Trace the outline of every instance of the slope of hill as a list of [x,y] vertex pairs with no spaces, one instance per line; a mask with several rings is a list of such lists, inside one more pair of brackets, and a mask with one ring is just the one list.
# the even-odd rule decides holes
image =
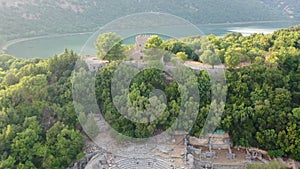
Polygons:
[[252,21],[275,20],[287,19],[288,17],[282,14],[281,10],[270,6],[263,3],[259,0],[246,1],[240,0],[217,0],[213,1],[207,0],[172,0],[168,1],[154,0],[104,0],[100,1],[94,0],[55,0],[51,1],[41,0],[0,0],[0,28],[0,42],[21,37],[28,37],[47,34],[76,32],[93,31],[98,27],[115,19],[130,14],[140,12],[159,12],[170,13],[184,18],[195,24]]
[[287,15],[291,18],[294,18],[299,19],[300,17],[300,1],[298,0],[262,0],[265,4],[269,5],[272,9],[273,8],[281,10],[283,14]]

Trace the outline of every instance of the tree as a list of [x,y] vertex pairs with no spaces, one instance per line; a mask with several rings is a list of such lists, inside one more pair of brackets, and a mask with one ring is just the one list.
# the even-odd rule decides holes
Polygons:
[[205,50],[201,56],[200,56],[199,60],[204,63],[207,64],[211,65],[214,70],[214,66],[220,64],[220,60],[217,54],[216,55],[213,51],[209,50]]
[[4,78],[2,83],[5,85],[10,86],[8,85],[13,85],[19,82],[19,80],[15,75],[14,73],[10,72],[8,72]]
[[48,147],[47,152],[44,159],[43,164],[42,163],[43,168],[65,168],[70,165],[73,160],[76,159],[77,155],[81,152],[83,145],[83,139],[79,131],[76,131],[72,129],[70,129],[62,123],[61,122],[57,122],[56,124],[47,131],[46,138],[46,144]]
[[14,169],[15,164],[16,160],[15,161],[14,157],[10,156],[6,159],[1,161],[0,159],[0,168],[3,169]]
[[16,132],[16,126],[12,125],[7,125],[7,126],[3,128],[1,133],[0,134],[0,152],[2,152],[4,154],[10,151],[11,150],[11,146],[10,145],[12,141],[15,137],[17,133]]
[[[158,48],[148,48],[150,49],[146,49],[144,52],[145,55],[144,59],[147,61],[154,61],[152,60],[161,61],[163,57],[164,59],[166,55],[168,57],[169,54],[170,56],[169,52],[166,51],[162,49]],[[168,58],[167,59],[168,61]]]
[[87,121],[87,118],[85,112],[80,112],[78,116],[78,119],[81,125],[85,125]]
[[176,53],[176,55],[180,60],[185,61],[188,59],[188,55],[184,52],[180,52]]
[[300,119],[300,108],[295,108],[292,110],[294,117],[296,117],[298,119]]
[[278,137],[280,141],[278,141],[278,143],[281,147],[281,148],[285,150],[285,152],[289,154],[289,156],[295,159],[296,160],[300,160],[300,133],[299,128],[297,125],[297,124],[290,123],[286,126],[286,130],[279,132]]
[[276,150],[277,148],[276,144],[277,140],[277,134],[275,130],[273,129],[271,130],[264,130],[262,133],[258,132],[256,134],[256,138],[260,146],[267,150]]
[[237,66],[239,63],[240,65],[242,55],[241,51],[242,52],[241,48],[237,47],[239,48],[230,48],[226,51],[225,56],[225,62],[226,66],[230,67],[228,68],[233,68]]
[[147,49],[152,48],[156,48],[160,47],[160,46],[163,42],[162,38],[156,35],[155,35],[151,37],[147,40],[147,43],[145,47]]
[[266,65],[272,67],[270,66],[275,66],[275,68],[278,64],[279,57],[278,56],[278,52],[272,52],[271,54],[267,55],[265,59]]
[[36,155],[35,147],[37,146],[40,138],[38,131],[35,130],[30,128],[28,128],[22,132],[17,134],[17,135],[12,142],[11,146],[13,153],[14,157],[17,157],[16,160],[21,163],[25,163],[25,162],[34,160],[34,159]]
[[[161,48],[165,50],[169,51],[174,54],[178,53],[179,52],[183,52],[187,54],[189,59],[197,60],[198,59],[197,55],[194,53],[192,52],[194,52],[191,47],[187,44],[179,40],[176,40],[173,39],[166,41],[161,44]],[[197,56],[197,59],[196,58]]]
[[125,58],[125,56],[123,52],[123,45],[122,47],[123,42],[121,37],[115,33],[111,32],[110,32],[99,35],[95,45],[97,50],[97,52],[96,54],[99,59],[109,60],[110,61],[115,60],[119,60]]
[[51,147],[52,146],[54,146],[57,140],[57,138],[56,140],[58,134],[65,128],[65,125],[61,122],[57,122],[47,131],[46,136],[46,144]]
[[8,125],[9,123],[9,118],[7,113],[2,111],[0,111],[0,129],[1,129]]
[[263,51],[258,49],[259,48],[251,48],[247,53],[248,58],[249,58],[251,63],[253,63],[254,62],[256,57],[262,56],[264,52]]
[[88,116],[86,123],[84,126],[85,131],[88,135],[90,137],[95,138],[99,133],[99,129],[96,123],[95,118],[93,113],[90,113]]
[[48,59],[46,64],[47,70],[51,72],[52,73],[53,81],[57,81],[61,79],[59,78],[66,76],[70,76],[72,71],[74,70],[74,68],[75,64],[78,59],[78,55],[73,52],[72,50],[70,51],[69,52],[66,48],[65,51],[62,53],[58,55],[55,55],[55,56]]
[[[77,122],[72,99],[72,93],[71,75],[78,57],[73,51],[65,50],[63,53],[44,60],[40,59],[19,59],[13,58],[8,60],[0,56],[0,62],[2,62],[0,66],[1,75],[0,80],[0,118],[0,168],[21,168],[25,169],[44,168],[66,168],[77,156],[81,149],[70,144],[66,143],[69,147],[63,148],[58,148],[57,142],[64,139],[62,137],[58,138],[64,129],[71,130],[75,127]],[[71,142],[76,142],[75,137],[65,134],[65,139]],[[67,154],[77,153],[76,155],[68,156],[59,151],[65,151],[71,149]],[[56,125],[56,129],[52,126],[57,121],[64,121],[60,125]],[[78,139],[82,139],[81,134],[75,130]],[[48,130],[51,134],[45,135],[42,131],[46,132]],[[70,124],[70,128],[62,124]],[[65,159],[59,160],[64,155]]]

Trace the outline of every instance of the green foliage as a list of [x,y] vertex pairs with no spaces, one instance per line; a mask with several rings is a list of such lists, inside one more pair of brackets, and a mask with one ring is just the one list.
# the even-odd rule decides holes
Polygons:
[[[176,81],[168,73],[158,69],[152,69],[158,66],[158,62],[153,62],[144,70],[140,72],[135,68],[126,66],[114,61],[100,70],[97,74],[95,83],[90,80],[92,73],[87,71],[83,68],[75,71],[76,78],[71,80],[71,75],[78,57],[74,52],[66,50],[61,54],[45,60],[36,59],[24,60],[4,55],[0,56],[1,65],[0,102],[0,168],[65,168],[74,160],[82,156],[83,139],[80,133],[75,128],[81,129],[77,120],[82,124],[88,135],[95,137],[99,131],[94,116],[96,108],[91,106],[91,102],[94,97],[90,89],[95,84],[96,93],[96,98],[104,118],[114,129],[123,135],[139,138],[146,138],[163,132],[174,124],[174,129],[185,128],[191,124],[190,117],[183,116],[182,123],[175,123],[180,112],[188,111],[190,116],[197,115],[197,119],[193,127],[190,131],[191,135],[200,136],[205,123],[210,127],[215,126],[228,132],[231,136],[234,145],[259,147],[268,151],[272,157],[290,157],[300,161],[300,124],[299,120],[300,94],[300,61],[299,57],[300,49],[300,35],[297,31],[281,30],[269,35],[255,34],[245,37],[235,33],[220,37],[211,35],[204,39],[200,37],[192,37],[179,40],[173,40],[163,41],[159,47],[167,51],[159,53],[149,51],[149,57],[156,53],[150,61],[166,56],[168,52],[175,53],[167,56],[174,57],[176,53],[185,59],[192,59],[196,56],[218,55],[222,63],[226,63],[229,69],[226,70],[227,90],[219,85],[212,85],[208,72],[200,71],[190,78],[189,73],[195,73],[192,69],[178,69],[174,72]],[[184,92],[194,87],[199,88],[200,102],[196,102]],[[137,73],[135,77],[131,80],[129,86],[112,94],[112,85],[122,86],[127,83],[131,73]],[[227,92],[226,103],[219,102],[219,95]],[[268,166],[249,166],[252,167],[281,167],[272,163]],[[206,61],[212,66],[216,64],[215,59]],[[184,86],[178,83],[187,78],[187,82]],[[88,83],[76,85],[75,81],[83,81]],[[110,59],[114,60],[117,52],[113,52]],[[75,108],[80,111],[78,119],[75,112]],[[87,95],[86,100],[80,100],[82,95]],[[207,119],[210,110],[214,116]],[[72,89],[79,93],[72,96]],[[247,65],[237,68],[239,63]],[[223,106],[226,111],[221,115]],[[119,44],[117,51],[123,47]],[[211,95],[217,96],[212,100]],[[127,113],[125,118],[123,112]]]
[[9,86],[9,85],[13,85],[19,82],[19,80],[15,75],[14,73],[10,72],[8,72],[5,76],[2,81],[3,84]]
[[215,65],[220,64],[220,60],[218,56],[213,52],[211,50],[207,50],[205,51],[204,51],[200,57],[200,59],[199,60],[204,63],[208,64],[212,66],[213,69]]
[[300,119],[300,108],[294,108],[292,111],[294,116],[298,119]]
[[85,131],[89,137],[94,138],[99,134],[99,129],[96,123],[95,118],[93,113],[90,113],[88,116],[87,121],[86,119],[86,123],[83,123],[84,125],[83,124]]
[[204,62],[202,63],[208,64],[212,66],[213,69],[215,65],[217,65],[221,64],[220,58],[216,52],[215,46],[207,39],[212,38],[210,39],[214,38],[211,36],[207,38],[201,38],[200,44],[201,42],[201,48],[199,53],[201,53],[199,57],[199,61]]
[[3,169],[13,169],[15,165],[16,160],[11,156],[10,156],[6,159],[4,159],[0,161],[0,168]]
[[26,168],[30,169],[35,168],[65,168],[69,166],[73,160],[75,160],[80,153],[83,146],[83,140],[80,132],[73,130],[77,126],[76,115],[72,103],[70,76],[78,56],[71,51],[66,50],[61,54],[45,60],[36,59],[26,60],[16,58],[3,55],[0,58],[2,61],[2,71],[6,74],[0,86],[0,106],[2,111],[0,113],[0,168]]
[[[151,91],[155,89],[165,90],[169,90],[167,86],[165,77],[160,75],[162,70],[152,69],[146,69],[137,75],[132,81],[128,95],[130,103],[125,102],[125,97],[122,95],[117,93],[114,97],[115,100],[113,104],[110,92],[110,81],[113,75],[120,80],[113,83],[116,85],[121,85],[125,82],[120,81],[127,76],[129,72],[134,70],[125,67],[115,75],[107,72],[112,72],[115,68],[115,64],[100,71],[97,77],[96,85],[97,91],[97,98],[100,102],[100,107],[102,107],[104,117],[113,128],[124,135],[141,138],[148,137],[165,129],[171,125],[174,121],[174,117],[179,114],[179,109],[172,109],[173,106],[179,107],[177,99],[180,99],[166,94],[166,99],[170,101],[173,105],[165,105],[163,96],[159,95],[152,95]],[[135,119],[136,122],[131,121],[122,116],[113,105],[120,105],[121,110],[126,109],[126,115],[131,119]],[[178,91],[178,89],[174,87],[174,91]],[[107,97],[103,101],[103,96]],[[129,106],[129,109],[126,107]]]
[[247,165],[247,169],[285,169],[286,167],[285,165],[281,163],[276,161],[272,161],[271,163],[267,164],[252,164],[248,166]]
[[123,44],[123,42],[121,37],[115,33],[111,32],[100,34],[95,45],[97,50],[97,52],[96,54],[99,59],[108,60],[110,61],[115,60],[119,60],[125,58],[125,56],[123,52],[122,42]]
[[80,112],[78,116],[78,120],[82,126],[83,125],[86,124],[87,120],[86,114],[84,112]]
[[185,61],[188,59],[188,55],[186,53],[182,52],[178,52],[177,54],[176,52],[176,55],[180,60]]
[[162,38],[158,37],[160,36],[155,35],[153,36],[147,40],[147,43],[145,47],[147,49],[152,48],[156,48],[160,47],[160,46],[163,42]]
[[187,56],[188,54],[188,59],[194,59],[195,61],[195,52],[194,54],[192,49],[193,48],[191,48],[189,43],[184,43],[183,41],[179,40],[169,39],[171,40],[166,41],[161,44],[161,48],[174,54],[176,54],[180,52],[184,52]]
[[270,157],[274,158],[279,157],[283,157],[285,153],[284,152],[284,151],[280,149],[278,150],[272,150],[268,151],[268,153],[270,156]]
[[83,141],[79,131],[76,131],[73,129],[64,128],[57,136],[56,140],[55,149],[52,151],[56,152],[52,155],[57,158],[53,162],[59,164],[59,166],[65,166],[69,165],[72,161],[72,160],[77,158],[77,156],[81,151],[82,146],[83,148]]
[[226,66],[231,67],[229,68],[233,68],[236,67],[239,63],[240,65],[242,55],[241,50],[243,49],[239,48],[230,48],[226,51],[225,56],[225,62]]
[[[229,34],[223,37],[216,37],[212,35],[205,37],[191,37],[178,40],[168,40],[161,43],[160,48],[189,59],[193,58],[195,54],[200,56],[200,60],[213,66],[221,62],[226,64],[228,68],[226,72],[228,91],[226,103],[220,103],[216,100],[210,100],[212,88],[226,94],[226,90],[218,86],[210,86],[209,76],[203,71],[198,74],[198,87],[200,92],[201,100],[199,108],[195,108],[195,112],[199,112],[195,123],[190,132],[191,135],[199,136],[206,121],[208,128],[215,125],[229,132],[235,145],[258,147],[270,151],[270,155],[274,157],[288,156],[299,160],[299,121],[299,111],[300,89],[298,83],[300,79],[299,60],[299,49],[296,42],[300,41],[300,34],[289,30],[282,30],[270,35],[256,34],[245,37],[238,33]],[[114,75],[124,80],[130,71],[137,71],[124,68],[122,72],[115,74],[111,73],[116,69],[116,64],[112,64],[99,72],[97,78],[97,97],[106,119],[116,130],[125,135],[135,137],[148,137],[165,129],[173,123],[182,108],[180,104],[181,99],[185,97],[180,95],[177,82],[167,82],[164,76],[157,76],[162,73],[148,70],[137,75],[130,85],[129,95],[130,101],[133,107],[127,111],[130,118],[139,119],[148,125],[132,122],[123,117],[115,105],[129,105],[124,96],[118,95],[114,103],[110,94],[110,84],[122,84],[109,79]],[[153,89],[158,88],[165,92],[167,103],[159,103],[160,98],[149,95]],[[145,53],[150,56],[155,55],[153,59],[157,59],[164,56],[164,52],[148,51]],[[149,111],[142,113],[150,104],[154,102],[156,112]],[[194,109],[195,103],[186,102],[184,106]],[[215,116],[207,119],[209,111],[213,112]],[[225,107],[225,112],[222,117],[220,116],[222,107]],[[247,66],[236,68],[241,64],[246,64]],[[186,127],[187,122],[178,127]],[[184,77],[185,72],[178,72]],[[189,88],[195,84],[188,84]],[[159,116],[157,120],[152,119]]]
[[52,74],[54,79],[50,79],[56,81],[60,80],[61,77],[67,77],[71,75],[71,72],[74,68],[76,62],[79,56],[72,51],[73,50],[69,51],[66,49],[65,50],[62,54],[52,57],[47,60],[47,68]]

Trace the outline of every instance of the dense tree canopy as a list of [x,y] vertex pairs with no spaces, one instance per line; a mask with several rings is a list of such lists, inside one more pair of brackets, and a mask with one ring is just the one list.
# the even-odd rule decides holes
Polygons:
[[123,59],[125,56],[123,52],[123,48],[122,43],[123,43],[122,38],[118,35],[112,32],[108,32],[100,35],[99,36],[95,44],[97,50],[97,54],[96,54],[99,59],[107,60],[111,61],[114,60]]
[[78,56],[71,51],[66,50],[61,54],[45,60],[34,59],[30,60],[24,60],[4,55],[0,57],[2,61],[1,72],[4,76],[0,78],[1,83],[0,96],[1,117],[0,128],[0,168],[6,169],[21,168],[65,168],[82,153],[83,142],[83,138],[79,131],[74,129],[78,126],[74,109],[72,106],[70,76]]
[[151,37],[147,40],[147,43],[145,47],[146,48],[156,48],[160,47],[160,46],[163,42],[162,38],[156,35],[155,35]]
[[[222,117],[218,127],[229,132],[235,145],[258,147],[269,151],[270,155],[274,157],[281,156],[288,156],[299,160],[299,121],[300,113],[299,108],[300,90],[299,86],[300,74],[299,66],[300,56],[300,49],[298,44],[300,37],[298,31],[286,30],[277,31],[270,35],[256,34],[248,36],[243,36],[238,33],[229,34],[223,37],[216,37],[212,35],[205,37],[193,37],[176,40],[169,40],[157,43],[157,47],[177,55],[169,55],[172,57],[178,57],[183,60],[188,59],[193,59],[197,55],[199,61],[213,66],[222,63],[226,65],[227,69],[226,74],[228,89],[226,103],[216,104],[216,100],[211,100],[210,95],[212,87],[207,72],[201,71],[197,74],[199,83],[198,87],[200,91],[201,99],[197,120],[189,134],[199,136],[209,111],[214,111],[217,115],[220,106],[225,106],[225,112]],[[134,107],[129,110],[134,115],[149,104],[149,100],[155,101],[160,98],[150,98],[149,92],[158,87],[166,93],[167,105],[157,105],[157,110],[166,106],[166,108],[159,118],[159,121],[153,121],[148,123],[147,127],[143,124],[133,123],[122,117],[114,105],[110,96],[108,87],[111,82],[108,77],[113,76],[107,72],[113,72],[118,63],[115,63],[98,73],[97,84],[100,86],[108,86],[97,89],[98,100],[103,110],[103,114],[115,129],[126,135],[136,137],[147,137],[156,133],[164,129],[172,123],[181,110],[180,102],[181,98],[178,89],[178,85],[175,81],[170,83],[166,81],[165,77],[159,76],[164,72],[157,72],[148,70],[139,74],[131,84],[129,95]],[[139,118],[144,117],[146,121],[155,117],[159,111],[148,114],[140,114]],[[206,124],[214,125],[218,121],[213,119]],[[124,98],[121,97],[117,99],[124,105]],[[125,76],[129,70],[124,72],[121,76]],[[160,39],[155,36],[154,40]],[[107,97],[111,99],[102,99]]]
[[[96,98],[103,117],[114,129],[124,135],[139,138],[146,138],[160,133],[170,127],[185,128],[190,125],[191,120],[184,116],[181,123],[175,122],[178,115],[186,110],[197,116],[189,135],[200,136],[205,123],[209,126],[217,125],[218,129],[226,130],[230,135],[234,144],[238,146],[253,146],[267,150],[272,157],[290,157],[300,161],[300,64],[300,34],[298,29],[291,30],[287,29],[277,31],[270,35],[256,34],[246,36],[236,33],[229,34],[223,37],[216,37],[212,35],[205,37],[192,37],[176,40],[172,39],[164,41],[155,35],[148,43],[162,50],[158,57],[168,56],[167,60],[178,58],[199,61],[212,66],[222,63],[226,65],[227,94],[225,103],[211,97],[215,89],[222,93],[226,93],[226,89],[218,85],[213,85],[208,72],[203,70],[195,72],[189,68],[177,70],[179,81],[182,77],[188,79],[186,85],[182,85],[167,72],[157,68],[162,66],[155,62],[146,69],[140,72],[137,68],[122,65],[119,61],[113,61],[122,59],[124,50],[118,35],[110,33],[99,36],[97,44],[99,56],[112,62],[96,73],[96,84],[86,83],[87,86],[71,85],[74,80],[90,82],[89,78],[92,74],[83,68],[76,72],[77,79],[72,79],[72,72],[75,64],[79,57],[73,52],[66,50],[61,54],[44,60],[38,59],[25,60],[5,55],[0,55],[0,168],[65,168],[74,160],[82,156],[83,139],[82,134],[77,129],[85,129],[87,136],[96,137],[99,131],[95,120],[96,108],[91,105],[91,91],[81,91],[80,89],[91,86],[96,86]],[[193,87],[199,88],[200,102],[196,102],[183,92]],[[79,114],[75,113],[74,105],[81,97],[83,93],[88,97],[77,107]],[[112,92],[112,85],[121,87],[130,82],[129,88]],[[115,42],[118,43],[110,50],[105,48]],[[206,121],[210,110],[215,116]],[[136,76],[128,82],[130,75],[137,72]],[[80,93],[72,96],[72,88]],[[195,73],[195,77],[190,77],[188,73]],[[223,107],[226,111],[220,116]],[[148,51],[147,56],[152,54]]]

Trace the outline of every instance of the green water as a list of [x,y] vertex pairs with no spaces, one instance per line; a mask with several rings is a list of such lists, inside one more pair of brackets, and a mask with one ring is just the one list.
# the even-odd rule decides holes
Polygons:
[[[5,53],[18,57],[23,58],[46,58],[54,55],[63,52],[65,48],[75,51],[76,53],[80,53],[84,46],[84,45],[93,34],[79,34],[81,35],[65,36],[61,37],[45,38],[38,39],[25,41],[14,44],[8,47]],[[217,25],[198,25],[199,29],[205,34],[214,34],[218,36],[221,36],[232,31],[238,31],[243,32],[246,36],[250,33],[269,33],[275,30],[288,27],[294,25],[299,24],[300,22],[284,22],[280,23],[270,23],[248,24],[239,24]],[[87,54],[94,55],[95,49],[93,44],[96,36],[93,37],[85,47],[82,53],[83,55]],[[171,33],[179,37],[184,36],[183,32],[189,32],[181,28],[179,29],[170,29]],[[124,44],[130,44],[134,43],[135,37],[134,33],[132,36],[124,39]],[[164,38],[165,39],[169,38],[166,35]]]
[[53,55],[58,54],[64,51],[65,48],[74,50],[75,52],[79,53],[86,40],[92,35],[90,34],[84,34],[86,35],[64,36],[66,37],[45,38],[38,39],[25,41],[14,44],[8,47],[6,51],[7,54],[13,55],[18,57],[27,58],[46,58]]

